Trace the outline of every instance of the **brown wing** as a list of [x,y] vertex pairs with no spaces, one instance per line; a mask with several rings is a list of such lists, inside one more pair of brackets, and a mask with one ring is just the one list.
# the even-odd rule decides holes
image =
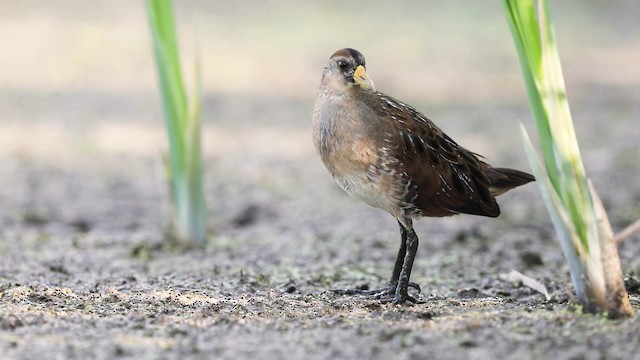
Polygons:
[[380,116],[384,116],[389,127],[386,135],[392,137],[388,142],[396,147],[390,150],[401,165],[407,186],[405,197],[405,211],[424,216],[449,216],[458,213],[464,213],[494,217],[498,216],[500,212],[499,207],[490,191],[490,181],[485,172],[491,167],[479,159],[476,154],[460,146],[427,118],[413,108],[381,93],[369,91],[366,96],[375,96],[380,98],[376,101],[368,101],[369,104],[377,104],[375,110]]

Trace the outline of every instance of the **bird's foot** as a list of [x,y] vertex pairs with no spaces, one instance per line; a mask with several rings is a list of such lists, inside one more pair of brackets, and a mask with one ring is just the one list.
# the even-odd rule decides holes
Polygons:
[[409,302],[413,304],[422,304],[426,302],[425,300],[419,299],[408,294],[408,292],[403,293],[401,292],[396,292],[394,295],[383,298],[379,298],[382,303],[390,303],[396,305],[400,305],[405,304]]
[[383,303],[403,304],[407,301],[414,303],[423,303],[424,301],[419,300],[409,295],[407,289],[411,288],[416,290],[419,295],[421,292],[421,288],[417,283],[409,282],[407,288],[403,293],[398,291],[396,283],[391,283],[387,286],[383,288],[370,290],[368,289],[331,289],[332,292],[338,295],[361,295],[373,298],[379,300]]

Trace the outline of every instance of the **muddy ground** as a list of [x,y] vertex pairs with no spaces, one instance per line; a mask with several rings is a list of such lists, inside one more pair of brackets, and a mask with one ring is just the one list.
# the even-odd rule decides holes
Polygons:
[[[354,359],[623,359],[640,358],[639,319],[611,320],[582,314],[574,299],[566,266],[535,184],[528,185],[499,198],[503,214],[496,220],[467,216],[422,220],[415,225],[421,242],[412,276],[422,287],[425,304],[396,306],[357,296],[337,296],[328,290],[335,288],[382,286],[390,273],[399,243],[398,227],[392,217],[346,196],[333,182],[316,157],[310,141],[310,113],[322,63],[333,50],[346,45],[359,47],[369,59],[369,72],[379,89],[397,96],[423,110],[460,143],[486,156],[492,164],[528,169],[518,134],[518,118],[533,130],[509,34],[498,3],[486,8],[475,2],[442,8],[432,1],[416,11],[407,3],[392,9],[330,3],[260,3],[238,9],[217,1],[202,5],[205,74],[204,125],[207,194],[210,212],[210,238],[205,247],[184,248],[168,245],[166,233],[168,210],[160,157],[165,142],[143,8],[135,2],[113,1],[98,9],[78,0],[55,5],[45,2],[2,3],[0,27],[5,42],[0,82],[0,358],[79,358]],[[575,9],[566,4],[557,9],[558,34],[573,113],[587,171],[602,196],[614,228],[618,230],[640,217],[639,78],[640,36],[635,19],[637,3],[620,1],[608,8],[592,7]],[[634,236],[621,245],[621,256],[632,304],[640,310],[640,237]],[[550,292],[550,300],[531,289],[500,278],[513,269],[542,282]],[[193,1],[179,6],[181,16],[191,17]],[[375,33],[368,19],[392,23]],[[352,31],[355,22],[365,34]]]

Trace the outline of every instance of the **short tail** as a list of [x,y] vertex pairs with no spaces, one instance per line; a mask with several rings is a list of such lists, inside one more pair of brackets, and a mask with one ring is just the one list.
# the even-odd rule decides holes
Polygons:
[[514,188],[525,184],[535,180],[535,178],[530,174],[521,171],[505,168],[496,168],[490,167],[485,172],[489,180],[489,190],[493,196],[498,196]]

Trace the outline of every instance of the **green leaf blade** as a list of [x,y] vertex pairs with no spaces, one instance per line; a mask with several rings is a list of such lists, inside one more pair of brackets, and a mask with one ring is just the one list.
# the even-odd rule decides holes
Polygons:
[[195,82],[196,86],[191,98],[187,97],[181,70],[180,57],[172,2],[168,0],[146,0],[146,6],[150,24],[154,51],[169,145],[168,170],[174,215],[174,222],[177,238],[188,241],[204,242],[206,238],[206,204],[204,193],[201,141],[201,102],[199,58],[196,62]]

